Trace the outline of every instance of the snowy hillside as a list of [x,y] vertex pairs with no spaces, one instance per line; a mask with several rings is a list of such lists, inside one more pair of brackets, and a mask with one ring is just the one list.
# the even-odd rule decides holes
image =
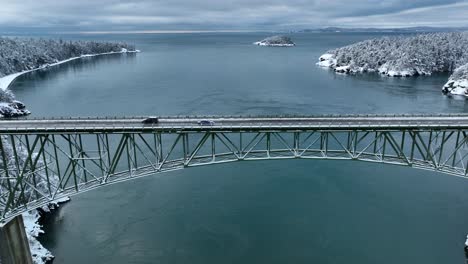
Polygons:
[[[452,33],[438,33],[424,34],[407,37],[386,37],[368,40],[326,52],[319,60],[318,65],[334,69],[338,73],[378,72],[385,75],[393,77],[406,77],[420,75],[429,75],[436,72],[451,72],[460,67],[468,64],[468,32],[456,32]],[[464,77],[457,77],[459,81]]]
[[78,57],[87,54],[95,54],[111,52],[120,52],[123,48],[129,50],[134,50],[134,47],[123,43],[111,43],[88,41],[70,41],[54,40],[36,39],[14,38],[0,38],[0,77],[11,74],[41,67],[41,66],[54,63],[74,57]]
[[78,58],[84,55],[89,55],[124,52],[136,50],[133,46],[122,43],[112,43],[88,41],[70,41],[20,38],[10,38],[0,37],[0,117],[12,117],[26,115],[30,113],[21,102],[15,101],[14,95],[7,89],[10,83],[18,76],[22,73],[33,70],[44,68],[72,58]]

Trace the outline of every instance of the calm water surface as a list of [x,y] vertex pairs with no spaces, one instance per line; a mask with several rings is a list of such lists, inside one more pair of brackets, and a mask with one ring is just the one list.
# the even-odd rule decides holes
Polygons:
[[[56,263],[321,263],[426,263],[463,263],[463,242],[468,229],[468,181],[459,178],[406,168],[357,162],[313,161],[288,161],[238,163],[197,168],[158,175],[110,186],[76,196],[56,213],[45,219],[46,234],[40,239],[56,256]],[[401,79],[370,75],[344,76],[316,67],[317,58],[327,50],[379,35],[371,34],[297,34],[292,36],[299,46],[292,48],[268,48],[253,46],[253,42],[269,35],[261,33],[238,34],[189,34],[73,36],[67,38],[114,40],[123,40],[137,45],[143,52],[136,55],[119,55],[85,59],[21,77],[12,88],[18,99],[24,101],[35,116],[96,116],[216,114],[312,114],[335,113],[435,113],[468,112],[467,101],[442,96],[440,90],[448,75]]]

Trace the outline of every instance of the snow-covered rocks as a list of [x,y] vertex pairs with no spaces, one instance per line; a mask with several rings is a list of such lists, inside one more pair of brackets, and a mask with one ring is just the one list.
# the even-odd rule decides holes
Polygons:
[[26,233],[28,239],[32,257],[35,264],[43,264],[48,263],[54,259],[53,254],[42,245],[38,240],[39,236],[44,233],[41,224],[40,226],[41,211],[48,213],[52,210],[57,209],[61,203],[69,202],[70,198],[66,197],[61,199],[57,200],[50,204],[39,209],[30,211],[26,213],[22,214],[25,227]]
[[0,117],[6,118],[10,118],[23,116],[31,114],[30,113],[30,111],[26,109],[25,105],[21,102],[17,101],[15,101],[8,103],[4,102],[0,103]]
[[449,81],[444,85],[442,89],[443,93],[447,94],[468,96],[468,64],[465,65],[460,67],[456,69],[449,79]]
[[335,72],[340,73],[350,73],[351,69],[351,67],[349,66],[339,66],[341,67],[336,67],[335,70]]
[[54,257],[50,251],[45,248],[37,239],[40,234],[44,233],[40,224],[39,225],[40,214],[38,210],[33,210],[23,214],[23,219],[31,253],[32,258],[34,264],[44,264],[52,261]]
[[324,54],[319,58],[319,62],[316,64],[322,67],[329,68],[334,68],[336,64],[336,62],[335,55],[327,53],[325,54]]
[[282,36],[272,36],[260,41],[254,43],[254,45],[262,46],[279,47],[291,47],[295,46],[295,44],[291,39],[290,37]]

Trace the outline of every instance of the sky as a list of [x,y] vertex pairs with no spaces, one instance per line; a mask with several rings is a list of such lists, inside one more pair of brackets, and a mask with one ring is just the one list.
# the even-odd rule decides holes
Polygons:
[[332,26],[345,27],[379,27],[383,28],[424,26],[445,27],[468,27],[468,0],[459,1],[455,0],[126,0],[0,0],[0,32],[29,31],[74,32],[103,31],[155,31],[240,30],[290,30],[319,28]]

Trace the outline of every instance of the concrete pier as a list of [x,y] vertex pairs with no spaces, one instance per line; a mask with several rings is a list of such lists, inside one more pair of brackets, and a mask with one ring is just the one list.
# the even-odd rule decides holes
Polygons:
[[4,224],[0,224],[0,260],[1,264],[33,264],[32,260],[31,253],[28,240],[26,234],[23,219],[24,218],[20,215]]

